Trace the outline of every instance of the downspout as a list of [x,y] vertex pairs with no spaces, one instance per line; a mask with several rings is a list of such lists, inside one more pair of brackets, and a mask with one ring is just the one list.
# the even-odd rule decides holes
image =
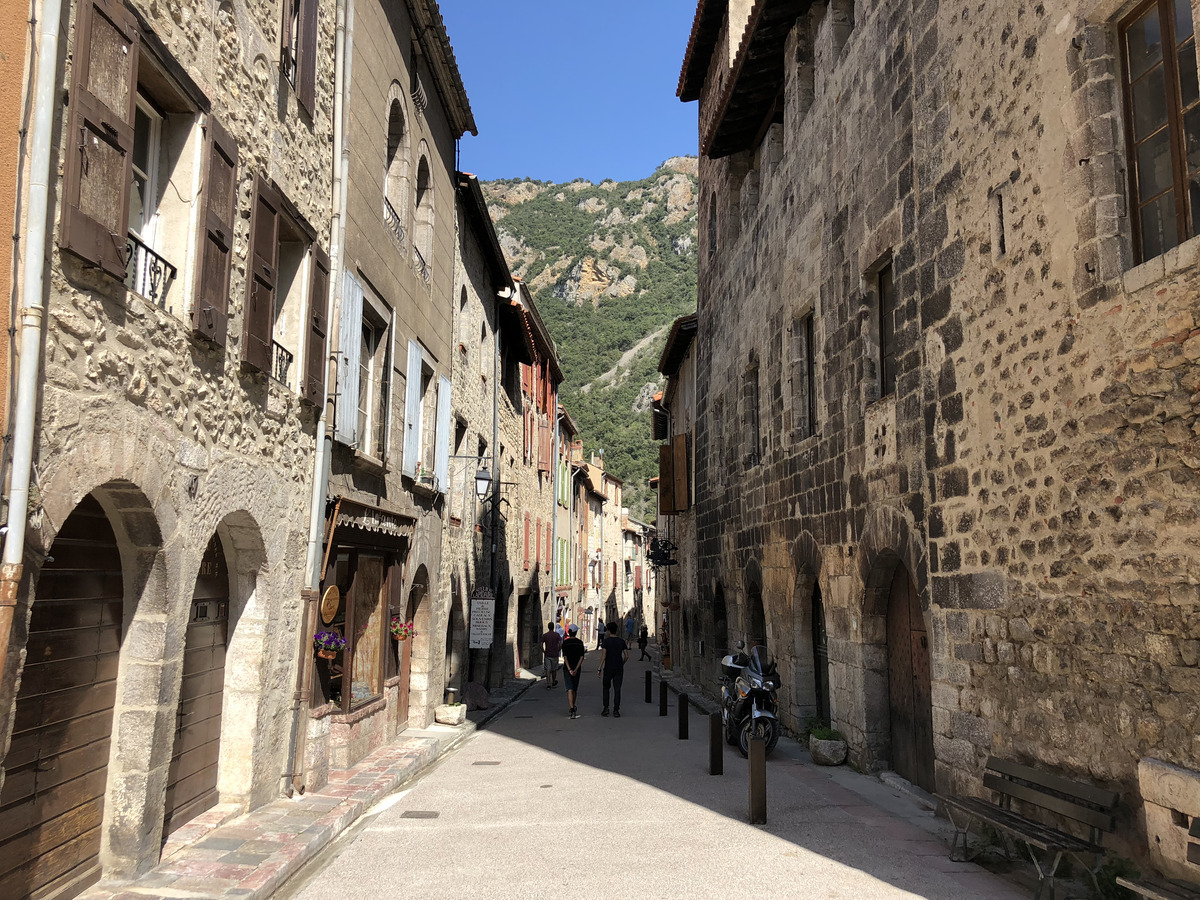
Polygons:
[[62,0],[44,0],[38,45],[30,50],[37,54],[33,130],[29,157],[31,170],[22,300],[19,363],[16,385],[11,482],[3,559],[0,569],[0,677],[5,672],[19,586],[22,580],[39,377],[41,361],[45,279],[47,264],[47,219],[53,155],[52,136],[57,105],[55,101],[62,8]]
[[557,591],[558,563],[557,528],[558,518],[560,482],[559,475],[561,464],[559,457],[559,421],[557,391],[555,387],[553,402],[553,420],[554,434],[552,458],[553,462],[552,491],[552,507],[551,528],[552,532],[551,549],[551,575],[550,579],[551,595],[551,619],[557,619]]
[[316,627],[322,566],[322,539],[332,451],[333,430],[330,414],[331,400],[336,394],[338,363],[336,352],[340,337],[339,319],[335,314],[339,307],[345,223],[347,151],[344,145],[345,94],[348,90],[350,53],[353,30],[352,0],[338,0],[336,9],[333,135],[334,156],[332,170],[330,248],[330,282],[327,300],[327,331],[325,351],[327,363],[325,398],[317,425],[313,485],[310,501],[310,520],[305,566],[305,584],[301,639],[298,652],[297,677],[293,698],[288,760],[291,765],[282,778],[290,780],[285,791],[290,798],[295,791],[303,794],[306,788],[304,761],[307,737],[306,716],[311,701],[312,661],[311,639]]
[[[513,297],[513,289],[505,287],[496,293],[496,314],[493,331],[494,335],[493,374],[492,388],[493,398],[493,433],[492,448],[493,464],[491,528],[490,588],[493,596],[494,607],[492,644],[495,645],[495,612],[498,608],[498,576],[497,561],[501,473],[500,468],[501,462],[499,454],[499,424],[498,420],[500,381],[499,365],[500,353],[500,317],[501,301]],[[489,647],[484,678],[490,685],[493,655],[493,649]],[[507,629],[507,615],[505,621]]]

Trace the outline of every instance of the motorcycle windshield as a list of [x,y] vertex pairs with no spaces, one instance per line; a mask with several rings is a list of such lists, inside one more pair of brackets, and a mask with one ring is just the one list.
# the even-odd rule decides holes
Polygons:
[[750,651],[751,663],[751,667],[760,673],[767,674],[771,672],[773,668],[773,664],[770,658],[767,648],[762,646],[756,646]]

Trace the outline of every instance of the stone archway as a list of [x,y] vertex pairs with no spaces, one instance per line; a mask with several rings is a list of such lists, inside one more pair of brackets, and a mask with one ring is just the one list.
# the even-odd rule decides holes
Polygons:
[[467,631],[462,586],[465,578],[460,574],[456,573],[451,575],[451,600],[445,639],[444,684],[446,689],[455,689],[461,698],[466,676]]
[[746,604],[744,626],[747,648],[760,645],[770,650],[768,637],[768,627],[763,596],[763,582],[761,569],[756,560],[752,559],[747,562],[744,575]]
[[[818,641],[823,634],[827,635],[823,618],[818,620],[818,610],[823,615],[823,606],[820,602],[820,576],[822,561],[818,545],[811,535],[805,532],[796,539],[792,551],[793,564],[795,572],[792,595],[792,619],[793,669],[790,684],[784,687],[793,691],[792,700],[798,729],[811,717],[822,719],[825,724],[830,724],[828,658],[826,654],[824,668],[818,666]],[[827,640],[823,643],[827,653]]]

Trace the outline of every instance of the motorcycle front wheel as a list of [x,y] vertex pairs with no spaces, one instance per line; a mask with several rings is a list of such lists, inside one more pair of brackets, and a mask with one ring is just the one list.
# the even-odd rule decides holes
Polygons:
[[743,726],[739,734],[738,745],[739,751],[743,757],[748,757],[749,747],[749,741],[756,738],[763,740],[765,744],[765,751],[768,756],[777,745],[780,735],[780,726],[776,719],[761,717],[756,719],[748,719]]

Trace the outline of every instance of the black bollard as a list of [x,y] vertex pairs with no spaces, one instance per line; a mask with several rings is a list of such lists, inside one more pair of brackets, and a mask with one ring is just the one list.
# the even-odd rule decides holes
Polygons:
[[722,717],[718,712],[709,715],[710,731],[710,775],[723,775],[723,734]]
[[666,682],[660,680],[659,716],[667,716],[668,700],[668,687]]
[[652,673],[648,670],[645,674],[645,702],[648,704],[652,703]]
[[679,693],[679,716],[678,739],[683,740],[688,740],[688,697],[686,693]]
[[766,824],[766,797],[765,742],[760,739],[750,739],[749,744],[749,823],[753,825],[761,825]]

